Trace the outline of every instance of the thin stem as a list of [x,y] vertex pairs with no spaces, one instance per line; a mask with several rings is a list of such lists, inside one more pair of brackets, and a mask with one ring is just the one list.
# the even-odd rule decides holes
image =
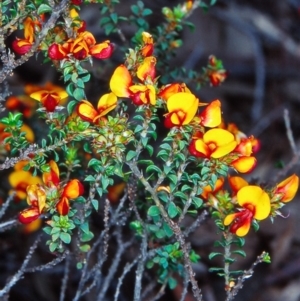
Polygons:
[[65,295],[67,287],[68,277],[69,279],[70,266],[70,262],[71,256],[67,256],[66,259],[64,272],[64,276],[62,282],[60,293],[60,301],[64,301],[65,299]]
[[244,271],[243,275],[239,276],[237,282],[233,288],[229,291],[228,290],[226,301],[232,301],[235,297],[240,289],[243,287],[243,283],[244,281],[252,276],[254,272],[254,268],[260,263],[263,262],[266,252],[263,252],[262,254],[258,256],[255,262],[251,265],[250,269]]
[[22,277],[25,271],[25,269],[33,255],[34,252],[41,238],[41,235],[39,235],[33,244],[30,248],[28,253],[24,261],[23,262],[21,267],[16,274],[12,276],[10,280],[0,292],[0,297],[4,297],[10,290]]
[[201,301],[202,299],[201,291],[198,286],[189,256],[189,249],[187,245],[183,234],[178,224],[177,224],[170,219],[164,207],[160,202],[157,196],[156,191],[149,183],[144,177],[138,168],[135,162],[127,162],[127,164],[130,168],[133,173],[137,176],[146,189],[150,194],[155,204],[159,209],[162,216],[164,220],[170,227],[174,233],[176,239],[179,243],[183,252],[184,266],[191,282],[192,286],[193,294],[197,301]]
[[[224,234],[225,238],[224,257],[224,271],[225,277],[224,275],[225,281],[225,286],[228,287],[229,287],[230,279],[230,268],[229,270],[230,265],[230,261],[228,260],[231,256],[231,245],[233,238],[233,234],[229,232],[225,233]],[[227,293],[228,295],[228,290]]]

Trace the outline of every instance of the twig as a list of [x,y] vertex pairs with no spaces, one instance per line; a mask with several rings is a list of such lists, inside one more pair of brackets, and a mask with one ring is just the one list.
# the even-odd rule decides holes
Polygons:
[[21,267],[17,273],[11,277],[10,281],[6,284],[2,290],[0,290],[0,297],[2,297],[7,294],[14,285],[20,280],[23,275],[25,271],[25,269],[33,255],[34,252],[40,240],[42,235],[40,234],[36,239],[32,246],[30,248],[28,253],[23,262]]
[[60,301],[64,301],[65,299],[65,295],[67,287],[68,277],[69,279],[70,262],[71,256],[67,256],[66,259],[64,272],[64,276],[62,282],[60,293]]
[[118,246],[117,247],[117,252],[114,257],[113,263],[110,266],[108,274],[105,278],[105,280],[101,285],[101,290],[98,295],[97,297],[97,301],[101,301],[104,300],[105,295],[109,287],[109,285],[114,277],[116,273],[121,260],[121,258],[127,248],[132,244],[131,240],[125,243],[124,242],[122,238],[121,231],[122,230],[118,227],[115,232],[114,234],[116,235],[117,239]]
[[44,271],[44,270],[52,268],[61,262],[69,255],[69,251],[67,249],[61,256],[57,257],[51,261],[45,264],[38,266],[30,268],[25,269],[24,272],[25,273],[33,273],[37,271]]
[[227,296],[226,301],[232,301],[235,297],[240,289],[243,287],[243,283],[244,281],[252,276],[254,272],[254,267],[255,269],[256,265],[262,262],[264,258],[266,253],[264,251],[262,254],[258,256],[255,262],[251,265],[250,269],[246,270],[240,277],[239,276],[236,285],[228,292]]
[[147,234],[145,230],[145,227],[143,226],[144,231],[143,232],[141,248],[141,253],[136,271],[135,283],[134,292],[134,301],[139,301],[141,300],[142,282],[142,278],[144,271],[145,262],[147,258],[147,245],[148,241],[147,238]]
[[192,224],[192,225],[183,232],[183,234],[185,237],[189,236],[189,234],[195,231],[199,226],[206,218],[208,215],[208,213],[205,209],[199,216],[198,215],[196,219]]
[[126,276],[134,266],[135,265],[137,264],[138,260],[138,258],[136,258],[133,262],[129,263],[126,264],[123,270],[122,274],[119,278],[118,280],[118,284],[116,289],[114,297],[114,301],[117,301],[120,293],[120,288],[123,282],[124,277]]
[[14,220],[10,220],[2,223],[0,225],[0,232],[2,232],[6,231],[6,230],[11,228],[20,224],[15,218]]
[[187,294],[188,290],[188,286],[189,282],[188,275],[186,274],[184,275],[183,288],[181,296],[180,301],[185,301],[185,298]]
[[290,119],[289,115],[289,111],[286,109],[284,109],[284,113],[283,115],[286,129],[287,135],[287,137],[294,155],[300,156],[299,155],[299,151],[297,149],[293,134],[291,127]]
[[156,190],[152,187],[144,177],[138,168],[135,162],[126,162],[129,167],[133,173],[137,176],[146,189],[150,194],[155,204],[159,209],[162,217],[164,220],[170,227],[174,233],[176,239],[179,243],[183,252],[184,265],[185,269],[189,276],[189,280],[191,281],[193,293],[197,301],[202,301],[201,291],[196,281],[195,276],[189,256],[189,250],[187,244],[185,243],[185,239],[183,234],[178,224],[177,224],[170,219],[164,207],[160,202],[157,196]]
[[35,54],[40,44],[47,34],[49,30],[55,27],[55,23],[62,13],[66,8],[68,6],[69,2],[68,0],[62,0],[53,10],[49,19],[46,24],[45,24],[36,38],[34,43],[30,50],[24,55],[20,58],[16,60],[14,59],[14,55],[9,54],[4,59],[2,55],[2,57],[4,65],[0,73],[0,83],[1,83],[5,80],[8,75],[12,74],[13,70],[24,63],[29,60],[29,58]]
[[[9,196],[8,197],[6,200],[6,202],[1,206],[0,215],[0,219],[2,218],[8,208],[10,204],[13,200],[15,196],[16,193],[15,192],[13,193]],[[3,226],[2,225],[4,224],[0,224],[0,230]]]
[[294,137],[291,127],[290,119],[288,110],[286,109],[284,109],[284,114],[283,114],[286,130],[287,137],[291,148],[293,153],[293,157],[292,158],[289,162],[290,163],[286,164],[284,168],[276,174],[276,176],[274,180],[277,181],[278,178],[285,176],[288,172],[290,170],[296,165],[299,164],[300,158],[300,152],[297,148]]

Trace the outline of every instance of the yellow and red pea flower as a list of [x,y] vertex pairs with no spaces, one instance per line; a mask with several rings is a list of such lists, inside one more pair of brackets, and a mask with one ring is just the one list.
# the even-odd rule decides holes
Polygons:
[[37,207],[40,214],[41,214],[44,209],[46,205],[46,193],[43,187],[39,184],[30,184],[32,185],[28,185],[26,189],[27,195],[27,204],[32,207]]
[[147,32],[142,32],[142,39],[144,44],[140,51],[141,51],[142,56],[146,57],[151,56],[152,56],[154,49],[153,38],[151,34]]
[[258,186],[253,185],[249,185],[241,188],[237,193],[237,202],[241,207],[240,211],[238,212],[227,215],[224,220],[224,226],[230,226],[229,231],[241,237],[246,235],[249,231],[251,224],[254,219],[259,220],[266,219],[269,215],[271,210],[271,206],[270,199],[267,193]]
[[171,128],[175,126],[179,127],[185,125],[189,124],[195,116],[197,112],[199,104],[199,99],[193,94],[186,92],[181,92],[174,94],[168,98],[167,102],[167,106],[168,112],[165,116],[164,124],[167,128]]
[[40,23],[36,21],[33,21],[33,19],[29,17],[27,17],[24,22],[24,39],[17,38],[13,41],[12,46],[13,50],[17,53],[21,55],[23,55],[27,53],[31,48],[33,44],[34,40],[34,34],[35,28],[36,26],[40,26]]
[[231,189],[233,193],[233,195],[236,195],[239,190],[244,187],[249,185],[249,183],[241,177],[237,176],[229,176],[228,179],[229,184]]
[[70,39],[62,44],[53,43],[48,49],[48,56],[53,60],[60,60],[68,58],[68,56],[72,54],[76,59],[81,60],[86,58],[91,55],[92,56],[99,59],[105,59],[109,58],[112,54],[114,47],[112,43],[108,40],[98,44],[96,44],[96,40],[91,32],[86,31],[78,32],[79,33],[75,39]]
[[55,111],[61,101],[69,96],[65,90],[58,89],[54,89],[52,90],[42,90],[34,92],[30,95],[30,97],[38,101],[40,101],[43,106],[47,112],[51,113]]
[[69,181],[63,189],[63,191],[60,199],[56,205],[57,212],[61,215],[66,215],[69,213],[70,207],[69,201],[72,199],[76,198],[83,194],[84,190],[82,185],[79,180],[75,179],[74,179],[70,181]]
[[42,182],[40,178],[36,176],[34,176],[28,171],[20,170],[16,170],[9,174],[8,180],[10,184],[14,191],[16,191],[16,198],[17,200],[21,200],[26,198],[27,194],[26,190],[29,185],[34,184],[41,184]]
[[33,43],[28,41],[29,40],[16,38],[16,40],[14,40],[12,44],[12,48],[14,52],[20,55],[24,55],[25,54],[29,51],[30,51],[31,47],[32,47]]
[[221,114],[221,102],[218,100],[214,100],[201,112],[199,116],[200,120],[200,124],[203,126],[212,128],[216,127],[220,125],[222,121]]
[[79,116],[84,120],[88,121],[92,123],[96,123],[99,119],[100,118],[104,116],[111,111],[117,106],[117,97],[114,93],[110,92],[112,93],[104,94],[99,100],[97,106],[97,111],[91,103],[86,100],[81,101],[78,105],[76,110],[78,115]]
[[32,206],[30,207],[25,209],[19,213],[18,217],[19,221],[23,224],[28,224],[38,219],[40,216],[41,215],[37,207]]
[[[75,179],[71,180],[66,184],[61,193],[59,200],[56,205],[56,208],[59,214],[63,215],[67,215],[69,211],[70,207],[69,202],[70,199],[74,199],[83,194],[84,190],[82,185],[79,180]],[[56,187],[59,191],[60,189],[60,176],[59,169],[55,161],[51,160],[49,163],[50,167],[50,172],[43,173],[43,180],[46,185],[50,188],[54,188]]]
[[69,52],[70,54],[71,44],[68,42],[63,43],[65,44],[60,44],[54,43],[49,46],[48,51],[48,55],[50,59],[55,60],[62,60],[68,57]]
[[60,174],[59,169],[55,161],[52,160],[48,163],[50,167],[50,171],[48,172],[44,172],[42,176],[43,181],[46,186],[51,187],[55,187],[59,186],[60,182]]
[[135,105],[145,105],[149,104],[154,105],[156,104],[156,94],[155,87],[151,85],[133,85],[129,87],[130,95],[130,97],[132,101]]
[[191,92],[187,87],[185,83],[173,83],[162,87],[158,93],[158,97],[166,101],[174,94],[181,92],[184,92],[191,93]]
[[156,73],[155,64],[156,66],[156,58],[152,56],[148,56],[150,57],[145,57],[142,63],[138,66],[136,76],[143,82],[144,82],[150,78],[152,83],[154,81]]
[[293,175],[284,180],[278,184],[277,184],[273,193],[278,199],[279,197],[279,201],[286,203],[286,202],[290,202],[294,197],[298,189],[299,185],[299,178],[297,175],[293,174]]
[[219,177],[216,182],[214,187],[213,188],[209,185],[203,187],[203,192],[202,190],[201,197],[205,200],[207,200],[208,199],[210,195],[214,195],[215,194],[223,188],[224,184],[224,179],[223,177]]
[[205,133],[204,133],[202,138],[197,137],[196,139],[193,139],[189,146],[189,150],[191,154],[197,157],[208,158],[220,158],[232,152],[235,148],[237,144],[234,138],[233,134],[223,129],[216,128],[218,129],[213,129],[209,130]]
[[95,45],[89,48],[89,54],[98,59],[106,59],[110,58],[114,49],[114,45],[108,40],[107,40],[103,42]]

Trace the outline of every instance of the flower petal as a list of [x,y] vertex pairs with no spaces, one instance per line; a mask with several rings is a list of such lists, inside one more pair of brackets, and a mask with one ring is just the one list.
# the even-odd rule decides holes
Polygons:
[[93,122],[96,117],[98,116],[98,112],[95,109],[91,103],[86,100],[83,100],[77,105],[77,109],[76,110],[81,119],[91,122]]
[[248,182],[242,178],[238,176],[229,176],[228,181],[229,179],[229,184],[234,194],[235,194],[243,187],[248,185]]
[[267,193],[264,191],[258,186],[253,185],[249,185],[240,189],[237,194],[237,200],[239,205],[247,207],[248,206],[253,206],[254,208],[254,218],[260,220],[262,220],[268,217],[270,213],[271,208],[270,203],[270,199]]
[[58,167],[55,161],[51,160],[49,163],[50,168],[50,172],[44,172],[42,178],[43,176],[43,181],[46,185],[50,187],[53,185],[57,187],[60,183],[60,175]]
[[57,212],[61,215],[67,215],[69,212],[70,208],[69,201],[67,197],[62,197],[56,205]]
[[289,177],[281,182],[276,186],[275,194],[282,194],[282,198],[279,200],[282,202],[287,202],[291,201],[294,197],[298,189],[299,183],[299,177],[294,174],[293,175]]
[[62,195],[63,197],[67,197],[68,199],[72,199],[76,198],[81,195],[83,194],[84,190],[83,186],[80,182],[80,181],[76,179],[72,179],[74,180],[69,181],[65,187],[64,188]]
[[221,123],[221,102],[218,100],[214,100],[208,105],[200,115],[201,121],[201,125],[212,128],[215,127],[219,126]]
[[95,45],[90,48],[89,51],[92,56],[99,59],[105,59],[109,58],[112,54],[114,48],[112,43],[109,43],[111,42],[107,40],[107,41]]
[[39,218],[40,214],[38,208],[36,207],[30,207],[20,212],[18,216],[19,221],[23,224],[27,224],[30,223]]
[[113,93],[118,97],[130,97],[130,93],[128,89],[132,82],[131,76],[128,70],[124,65],[119,65],[115,70],[111,78],[110,83],[110,88]]
[[255,167],[257,162],[255,157],[251,157],[253,156],[247,157],[243,156],[231,162],[230,165],[239,172],[242,173],[248,173],[252,171]]
[[153,82],[153,79],[154,81],[156,71],[155,68],[156,62],[156,58],[152,56],[148,56],[150,57],[145,57],[143,62],[141,63],[137,69],[137,76],[143,83],[149,76]]
[[100,117],[104,116],[109,112],[116,108],[117,104],[117,96],[113,93],[107,93],[109,94],[105,94],[99,99],[98,103],[97,108],[99,115],[98,117]]

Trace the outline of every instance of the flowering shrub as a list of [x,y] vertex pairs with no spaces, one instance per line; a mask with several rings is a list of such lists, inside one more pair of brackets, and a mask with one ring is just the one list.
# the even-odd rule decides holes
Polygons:
[[[234,254],[246,256],[242,246],[249,231],[258,230],[260,221],[282,215],[280,209],[295,196],[299,183],[299,177],[294,173],[277,184],[269,183],[260,186],[260,181],[251,184],[237,174],[249,173],[258,165],[255,155],[259,148],[259,141],[253,136],[248,136],[241,132],[235,124],[226,124],[222,117],[222,101],[216,98],[204,104],[189,85],[194,80],[199,88],[207,83],[216,88],[226,79],[227,73],[219,59],[212,55],[202,73],[190,72],[185,82],[173,78],[171,70],[166,63],[181,43],[178,34],[189,23],[185,20],[202,2],[186,1],[173,8],[163,8],[164,23],[151,30],[145,18],[153,12],[140,2],[131,7],[132,17],[120,16],[114,10],[118,1],[85,1],[85,4],[100,3],[102,26],[107,35],[116,32],[125,40],[119,23],[126,21],[139,27],[131,42],[123,44],[124,61],[105,74],[108,84],[105,95],[97,95],[98,101],[96,106],[86,95],[91,76],[88,65],[95,59],[110,60],[114,54],[115,45],[109,39],[98,43],[92,33],[86,30],[86,22],[80,18],[81,1],[20,1],[12,3],[8,14],[9,0],[2,4],[2,19],[1,46],[3,66],[0,76],[1,84],[7,83],[7,76],[34,54],[44,57],[62,76],[64,88],[48,83],[43,86],[27,86],[23,95],[2,95],[3,115],[1,121],[1,170],[6,171],[12,194],[2,206],[3,214],[13,200],[19,200],[13,208],[18,217],[11,220],[12,225],[37,223],[29,231],[41,231],[49,251],[57,257],[45,269],[66,260],[65,278],[67,282],[71,257],[80,272],[77,289],[72,297],[77,300],[94,290],[98,300],[102,300],[107,293],[110,281],[117,277],[115,299],[119,296],[123,279],[131,269],[136,269],[133,301],[141,300],[147,275],[154,275],[163,292],[166,286],[174,289],[178,282],[190,283],[196,300],[203,300],[193,269],[193,263],[202,260],[189,243],[189,235],[206,219],[213,219],[220,239],[215,243],[223,248],[223,252],[213,251],[208,258],[222,256],[224,265],[210,269],[224,278],[227,300],[232,300],[248,276],[248,272],[230,270],[230,266],[236,259]],[[32,247],[20,273],[0,290],[0,297],[5,296],[26,271],[26,266],[36,247],[37,241]],[[13,24],[24,29],[24,38],[15,37],[10,49],[4,45],[4,39],[14,29]],[[116,277],[121,258],[130,247],[135,255],[122,268],[121,276]],[[269,254],[264,252],[255,262],[270,262]],[[104,281],[103,266],[106,261],[111,265]],[[116,252],[113,263],[108,260],[111,248]],[[97,219],[103,229],[98,233],[93,219]],[[42,129],[31,129],[23,120],[33,127],[36,121]],[[61,289],[61,296],[65,295],[66,283]],[[194,221],[189,226],[186,222],[188,217]],[[182,291],[183,299],[187,291]]]

